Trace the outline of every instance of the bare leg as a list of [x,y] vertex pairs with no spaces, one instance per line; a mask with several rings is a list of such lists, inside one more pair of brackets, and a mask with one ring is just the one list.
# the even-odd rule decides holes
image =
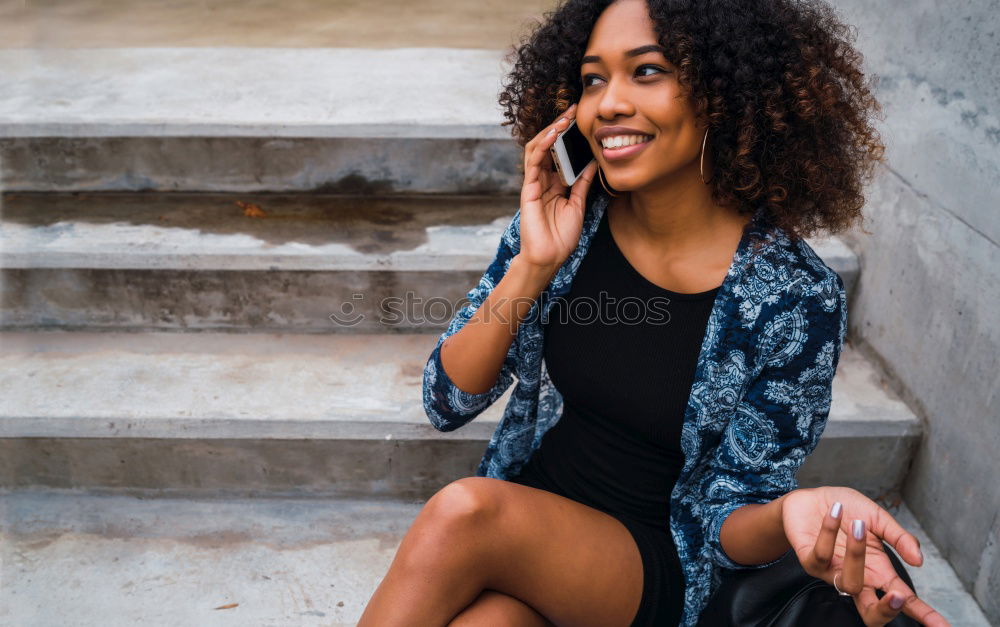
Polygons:
[[541,614],[525,603],[513,597],[494,590],[486,589],[474,601],[449,623],[447,627],[555,627],[553,623],[549,621]]
[[643,575],[641,557],[630,533],[616,518],[566,498],[541,490],[486,477],[467,477],[447,485],[427,502],[404,538],[388,572],[370,600],[358,627],[446,626],[475,601],[486,588],[520,600],[551,622],[600,627],[631,624],[641,598]]

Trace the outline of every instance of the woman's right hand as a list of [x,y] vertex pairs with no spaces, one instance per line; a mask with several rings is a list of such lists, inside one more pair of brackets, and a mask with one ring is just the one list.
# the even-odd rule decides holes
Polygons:
[[566,188],[554,166],[550,150],[560,132],[565,130],[575,115],[577,104],[573,104],[553,123],[544,128],[526,144],[524,154],[524,179],[520,200],[520,257],[529,264],[553,272],[567,259],[579,242],[585,211],[585,201],[588,190],[597,170],[596,160],[588,164],[572,187],[569,197],[565,197]]

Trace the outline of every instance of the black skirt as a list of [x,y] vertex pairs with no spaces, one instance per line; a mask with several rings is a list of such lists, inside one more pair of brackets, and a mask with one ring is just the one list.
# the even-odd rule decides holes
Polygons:
[[[677,552],[668,528],[657,528],[636,520],[627,515],[597,507],[621,522],[630,532],[639,550],[643,567],[643,590],[639,607],[630,627],[662,627],[679,625],[681,619],[684,601],[684,582],[683,573]],[[541,478],[528,471],[508,479],[512,482],[547,491],[571,498],[544,484]]]

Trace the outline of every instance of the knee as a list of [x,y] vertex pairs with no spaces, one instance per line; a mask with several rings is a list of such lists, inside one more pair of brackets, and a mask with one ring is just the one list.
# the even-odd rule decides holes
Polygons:
[[485,589],[478,597],[449,623],[447,627],[477,627],[483,625],[488,625],[492,627],[555,627],[545,617],[523,602],[515,598],[491,589]]
[[478,560],[486,550],[492,536],[490,530],[498,510],[496,490],[489,483],[492,479],[468,477],[450,483],[433,495],[425,504],[411,526],[400,547],[397,557],[403,567],[424,569],[429,563]]
[[428,520],[448,528],[465,527],[476,529],[481,533],[484,525],[494,519],[500,510],[502,498],[497,480],[483,477],[465,477],[449,483],[432,496],[423,507]]

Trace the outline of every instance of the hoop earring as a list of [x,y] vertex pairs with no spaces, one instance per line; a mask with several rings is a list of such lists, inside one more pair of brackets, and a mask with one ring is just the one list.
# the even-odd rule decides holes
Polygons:
[[603,187],[608,194],[613,197],[617,197],[619,195],[612,192],[611,191],[606,183],[603,175],[602,170],[598,164],[598,176]]
[[709,181],[704,180],[704,153],[707,140],[708,130],[707,128],[703,139],[703,143],[700,160],[700,173],[701,179],[706,185]]

